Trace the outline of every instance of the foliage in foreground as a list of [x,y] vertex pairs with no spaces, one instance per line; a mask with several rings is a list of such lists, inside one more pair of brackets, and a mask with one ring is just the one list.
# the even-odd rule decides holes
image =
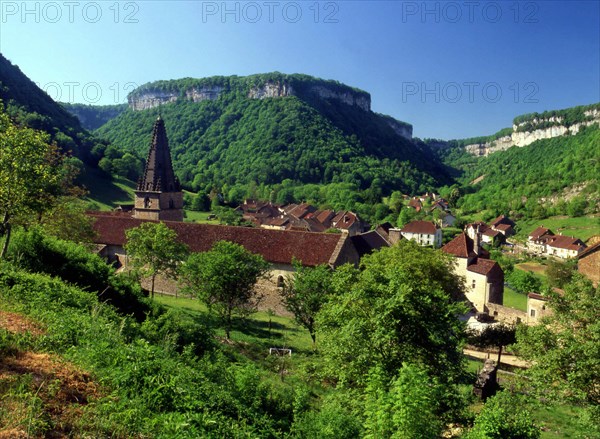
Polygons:
[[463,324],[456,318],[465,307],[458,301],[463,291],[462,281],[453,274],[451,260],[440,252],[420,247],[412,241],[402,241],[390,248],[384,248],[364,258],[361,271],[348,266],[336,270],[332,281],[336,292],[318,315],[317,326],[328,373],[342,384],[363,386],[371,368],[378,365],[392,379],[405,361],[423,365],[431,376],[451,383],[461,372],[462,355],[461,350],[464,333]]
[[564,294],[549,291],[549,305],[553,313],[542,320],[541,324],[531,327],[523,326],[518,329],[516,347],[520,356],[534,363],[527,372],[536,386],[539,395],[582,405],[586,409],[589,420],[588,428],[596,434],[600,434],[600,389],[600,324],[597,313],[600,308],[600,291],[581,275],[575,274],[572,281],[564,286]]

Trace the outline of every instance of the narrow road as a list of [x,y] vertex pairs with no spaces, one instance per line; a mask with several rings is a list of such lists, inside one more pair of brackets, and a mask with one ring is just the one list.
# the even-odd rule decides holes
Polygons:
[[[503,353],[501,357],[501,365],[503,364],[523,368],[529,368],[531,364],[513,355],[509,354]],[[497,353],[491,352],[493,353],[482,352],[474,350],[468,349],[464,349],[463,352],[466,355],[475,358],[484,360],[488,358],[488,356],[495,361],[497,357]]]

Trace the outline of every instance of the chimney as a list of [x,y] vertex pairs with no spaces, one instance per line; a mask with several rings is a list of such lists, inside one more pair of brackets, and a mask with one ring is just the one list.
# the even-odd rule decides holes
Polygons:
[[474,244],[474,249],[473,247],[474,252],[478,255],[480,255],[481,249],[481,237],[480,226],[478,223],[475,229],[473,238]]

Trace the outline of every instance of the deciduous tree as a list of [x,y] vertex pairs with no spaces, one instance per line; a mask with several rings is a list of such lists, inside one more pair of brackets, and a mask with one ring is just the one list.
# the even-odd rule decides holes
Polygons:
[[11,228],[17,215],[24,217],[30,216],[37,217],[45,210],[52,206],[54,199],[62,192],[63,172],[61,168],[62,158],[56,147],[49,144],[49,136],[35,130],[16,126],[3,111],[0,103],[0,228],[5,236],[4,244],[0,254],[0,258],[5,258],[10,239]]
[[144,277],[149,277],[151,281],[151,297],[154,297],[155,278],[159,274],[163,274],[169,277],[175,277],[177,266],[185,259],[187,252],[187,247],[178,241],[176,232],[168,227],[163,223],[145,222],[138,227],[126,231],[127,242],[125,246],[132,267]]
[[549,301],[548,305],[552,311],[550,315],[543,318],[541,324],[534,326],[523,326],[518,328],[516,347],[520,356],[532,362],[532,366],[526,373],[532,378],[532,382],[544,397],[574,402],[585,405],[593,421],[589,429],[595,429],[595,434],[600,434],[600,322],[598,318],[600,307],[600,290],[592,285],[590,281],[576,273],[571,282],[565,285],[564,293],[548,292]]
[[322,340],[321,344],[327,372],[343,384],[363,386],[369,370],[377,365],[391,377],[395,375],[404,362],[423,364],[430,374],[450,381],[460,373],[462,362],[461,346],[463,341],[464,326],[456,317],[465,310],[463,303],[457,302],[463,295],[463,282],[453,274],[452,261],[441,252],[417,246],[414,242],[400,241],[396,246],[383,249],[364,258],[361,271],[348,267],[342,267],[336,271],[332,281],[336,292],[317,316],[317,334]]
[[294,314],[295,320],[309,331],[314,346],[316,342],[315,319],[317,314],[329,298],[333,291],[331,283],[332,273],[328,266],[322,265],[315,267],[303,267],[299,261],[295,261],[294,264],[295,271],[294,275],[285,280],[282,292],[284,303],[287,309]]
[[251,312],[255,311],[259,299],[255,286],[256,282],[265,275],[268,269],[268,264],[261,255],[252,254],[239,244],[226,241],[218,241],[209,252],[193,253],[182,267],[181,280],[186,290],[195,295],[220,317],[225,327],[226,336],[229,340],[232,323],[232,316],[237,315],[244,316]]

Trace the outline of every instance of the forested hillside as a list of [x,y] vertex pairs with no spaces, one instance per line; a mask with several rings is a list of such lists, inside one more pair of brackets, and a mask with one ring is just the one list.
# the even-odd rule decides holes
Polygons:
[[[512,211],[519,212],[528,217],[535,218],[564,214],[575,216],[598,211],[600,163],[600,131],[597,125],[582,129],[577,135],[538,140],[527,147],[515,147],[480,158],[472,157],[458,146],[445,150],[443,154],[448,164],[460,167],[462,171],[461,179],[464,195],[458,202],[458,206],[467,214],[488,209],[497,213]],[[471,184],[477,178],[482,178],[477,184]]]
[[[418,148],[394,129],[393,124],[402,128],[406,125],[368,110],[368,94],[331,81],[323,81],[303,75],[269,74],[243,78],[209,78],[202,80],[163,81],[140,87],[129,96],[131,102],[150,92],[162,97],[169,92],[179,97],[162,105],[161,110],[169,135],[175,168],[183,184],[194,190],[208,192],[214,187],[220,188],[224,185],[277,184],[288,179],[298,184],[309,183],[323,184],[341,182],[354,184],[360,190],[373,189],[384,194],[396,189],[413,193],[450,182],[445,170],[427,147]],[[146,153],[153,122],[158,112],[157,108],[138,111],[128,110],[97,130],[98,134],[122,148],[141,157]],[[254,89],[266,85],[287,90],[288,85],[295,92],[271,98],[251,98]],[[219,90],[218,97],[195,102],[185,97],[200,87]],[[337,93],[357,104],[346,103],[334,98],[323,97],[311,92],[316,86],[322,94]]]
[[88,130],[95,130],[110,120],[117,116],[127,108],[127,104],[105,105],[93,105],[74,103],[61,103],[62,107],[66,109],[70,113],[78,118],[83,127]]

